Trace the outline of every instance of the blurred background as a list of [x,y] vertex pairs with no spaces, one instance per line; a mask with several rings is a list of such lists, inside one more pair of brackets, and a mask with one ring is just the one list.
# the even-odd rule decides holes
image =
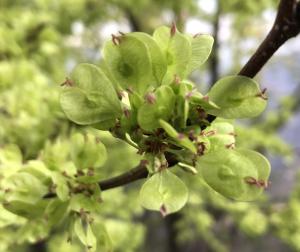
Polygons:
[[[174,20],[179,30],[192,34],[201,33],[214,35],[215,41],[214,50],[208,62],[191,76],[204,94],[219,77],[237,73],[265,36],[271,27],[276,14],[277,0],[95,0],[0,0],[0,176],[9,169],[9,160],[18,156],[22,163],[32,159],[39,159],[45,162],[65,162],[64,150],[68,148],[70,128],[76,127],[64,117],[58,102],[60,85],[74,66],[80,62],[100,63],[102,43],[111,37],[111,33],[137,31],[152,33],[159,25],[170,25]],[[202,184],[196,176],[183,176],[190,188],[190,198],[186,207],[178,213],[162,218],[159,213],[144,211],[136,201],[141,182],[103,192],[103,218],[116,252],[194,252],[211,251],[215,252],[238,251],[300,251],[300,188],[299,184],[300,152],[300,37],[288,41],[256,77],[262,87],[268,89],[269,105],[264,114],[257,119],[237,121],[238,146],[255,149],[266,155],[272,163],[271,185],[261,199],[254,203],[235,202],[225,199]],[[72,252],[85,251],[77,243],[67,244],[66,239],[60,230],[45,231],[38,224],[13,215],[0,207],[0,252]],[[99,133],[108,148],[109,159],[101,172],[105,178],[124,172],[139,162],[138,157],[130,147],[114,139],[107,133]]]

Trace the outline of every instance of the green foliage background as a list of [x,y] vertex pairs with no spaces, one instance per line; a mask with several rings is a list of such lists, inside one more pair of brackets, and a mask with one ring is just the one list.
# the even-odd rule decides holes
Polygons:
[[[244,38],[261,36],[253,24],[263,22],[261,13],[266,9],[273,9],[277,1],[220,1],[218,16],[206,10],[205,3],[199,6],[197,1],[156,1],[144,0],[136,1],[108,0],[63,0],[59,1],[47,0],[1,0],[0,6],[0,177],[4,178],[22,169],[33,159],[38,159],[37,164],[41,166],[45,164],[62,170],[69,165],[67,157],[71,146],[70,133],[77,129],[76,125],[67,120],[59,105],[58,98],[60,90],[59,85],[77,62],[93,62],[97,64],[101,62],[99,50],[104,41],[103,35],[96,33],[110,21],[128,25],[127,29],[151,32],[158,26],[169,22],[164,16],[170,16],[182,29],[190,16],[213,23],[221,16],[230,15],[233,21],[232,43],[240,43]],[[114,251],[126,252],[145,251],[250,251],[256,250],[263,251],[272,248],[276,244],[274,251],[300,250],[300,210],[299,187],[295,186],[290,195],[279,203],[267,194],[256,203],[240,203],[229,201],[208,188],[197,176],[184,177],[190,189],[189,203],[182,211],[163,219],[159,214],[146,212],[136,200],[141,183],[137,182],[122,188],[118,188],[104,192],[102,196],[101,214],[96,221],[104,223],[111,239],[103,238],[101,246],[108,251],[113,243]],[[22,218],[7,211],[1,205],[0,210],[0,251],[41,251],[81,252],[86,250],[79,242],[67,243],[67,236],[62,232],[63,228],[59,227],[50,232],[44,222]],[[279,104],[275,115],[269,112],[258,119],[241,123],[237,130],[239,146],[255,149],[272,156],[291,157],[291,147],[276,135],[277,130],[291,117],[297,108],[297,101],[292,97]],[[139,161],[134,149],[122,142],[115,140],[108,134],[94,131],[108,149],[108,159],[99,172],[101,178],[111,177],[134,167]],[[234,60],[230,73],[234,73],[240,66],[240,44],[233,50]],[[200,70],[209,76],[211,66],[208,64]],[[0,181],[1,190],[0,199],[6,193]],[[253,27],[253,33],[246,32],[245,27]],[[207,88],[205,81],[201,80],[203,89]],[[99,234],[106,235],[105,231],[99,229]],[[76,30],[78,26],[84,29]],[[178,169],[177,174],[183,173]]]

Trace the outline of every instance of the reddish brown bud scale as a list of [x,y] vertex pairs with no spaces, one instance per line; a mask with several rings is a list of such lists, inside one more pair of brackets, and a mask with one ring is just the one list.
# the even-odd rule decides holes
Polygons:
[[203,96],[202,99],[207,102],[209,102],[209,97],[207,96]]
[[255,185],[259,188],[261,188],[261,187],[265,189],[269,187],[268,186],[270,185],[270,182],[269,181],[265,181],[261,179],[259,180],[258,180],[253,177],[247,177],[243,179],[245,180],[245,182],[250,185]]
[[126,97],[125,96],[125,95],[123,91],[119,90],[118,92],[117,90],[117,94],[120,101],[121,100]]
[[171,37],[173,37],[175,35],[177,28],[175,22],[173,22],[171,27],[170,32]]
[[198,143],[197,144],[197,154],[201,156],[205,154],[204,153],[206,149],[205,143],[204,142],[200,142]]
[[193,93],[193,91],[188,92],[185,96],[185,99],[188,100],[192,97]]
[[74,82],[70,79],[67,77],[66,76],[66,80],[61,84],[59,85],[62,86],[67,86],[71,87],[74,86]]
[[163,217],[166,217],[167,213],[168,215],[167,210],[164,204],[160,207],[160,212]]
[[154,93],[152,92],[147,93],[144,97],[145,99],[145,101],[149,104],[155,104],[156,100],[156,97]]
[[199,134],[202,136],[207,136],[207,137],[215,135],[217,132],[216,130],[210,130],[206,132],[204,131],[203,131]]
[[235,143],[233,143],[225,145],[226,148],[229,149],[234,149],[235,147]]
[[180,77],[176,74],[174,76],[174,81],[172,82],[178,85],[182,82],[181,81]]
[[123,111],[124,114],[126,118],[129,118],[130,116],[130,111],[129,110],[125,108]]
[[178,139],[181,140],[185,138],[185,135],[183,133],[179,133],[178,135]]
[[121,39],[120,36],[117,36],[113,34],[111,34],[112,38],[112,40],[113,44],[117,46],[118,45],[121,43]]
[[264,88],[261,92],[256,95],[256,96],[261,98],[265,100],[268,100],[268,98],[266,94],[267,88]]

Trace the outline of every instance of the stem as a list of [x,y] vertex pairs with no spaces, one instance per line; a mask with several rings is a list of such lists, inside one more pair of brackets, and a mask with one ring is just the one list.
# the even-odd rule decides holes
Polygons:
[[[139,165],[122,174],[99,182],[99,185],[102,191],[121,186],[128,184],[134,181],[146,178],[148,175],[148,171],[146,167],[146,162],[143,162],[146,160],[142,160]],[[174,155],[167,153],[166,154],[166,158],[168,162],[169,168],[176,165],[178,162],[174,157]]]
[[279,6],[277,16],[273,26],[269,33],[265,39],[261,44],[253,55],[241,70],[238,74],[252,78],[256,76],[256,75],[268,61],[279,48],[289,39],[298,35],[300,31],[300,3],[295,0],[281,0]]
[[212,53],[210,57],[210,78],[211,78],[210,82],[210,86],[212,86],[218,80],[219,76],[219,51],[220,47],[219,42],[219,37],[220,21],[221,9],[221,5],[220,0],[217,0],[216,2],[217,6],[215,15],[214,16],[213,27],[213,31],[214,43]]

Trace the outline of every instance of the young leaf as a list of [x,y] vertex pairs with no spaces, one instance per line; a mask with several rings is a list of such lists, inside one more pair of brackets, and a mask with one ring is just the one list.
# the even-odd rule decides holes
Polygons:
[[189,39],[191,39],[192,52],[192,56],[189,62],[187,70],[187,73],[190,73],[199,68],[208,58],[212,50],[214,40],[212,36],[208,35],[198,35]]
[[110,237],[105,227],[102,223],[95,221],[90,225],[94,234],[96,234],[97,242],[97,248],[100,249],[101,247],[101,251],[106,252],[113,252],[113,245]]
[[159,86],[167,70],[167,64],[165,56],[160,48],[156,42],[152,37],[145,33],[139,32],[135,32],[127,35],[128,36],[132,36],[142,41],[147,48],[150,54],[150,56],[152,67],[153,76],[155,80],[155,85],[152,86]]
[[186,203],[188,198],[188,192],[187,188],[183,182],[175,175],[166,169],[162,171],[155,174],[146,181],[142,187],[139,195],[140,201],[142,206],[148,209],[153,210],[160,211],[162,214],[164,216],[177,211],[181,209]]
[[44,214],[48,224],[50,227],[55,226],[57,226],[62,223],[62,221],[66,216],[68,212],[68,210],[69,202],[63,202],[60,200],[56,198],[57,199],[52,199],[47,206]]
[[68,118],[78,124],[87,125],[101,123],[115,120],[122,112],[120,103],[115,90],[112,84],[102,71],[94,65],[84,63],[78,65],[71,74],[71,86],[66,86],[62,92],[60,98],[60,102],[63,110]]
[[218,81],[211,89],[208,94],[209,100],[210,100],[220,107],[220,109],[214,109],[208,110],[208,113],[219,116],[225,118],[239,118],[254,117],[258,115],[263,112],[265,108],[267,103],[260,89],[258,84],[254,80],[244,76],[228,76]]
[[206,183],[219,193],[226,197],[237,200],[244,201],[251,201],[258,197],[262,192],[263,187],[247,183],[246,178],[252,178],[258,181],[262,179],[267,180],[269,174],[270,168],[269,164],[265,158],[256,152],[251,152],[250,155],[248,150],[228,150],[224,149],[211,152],[200,157],[198,161],[198,166]]
[[111,41],[106,42],[104,46],[103,52],[103,56],[107,66],[109,70],[114,77],[124,89],[128,88],[141,94],[142,94],[146,91],[150,84],[153,84],[152,65],[149,51],[147,46],[139,39],[133,36],[127,34],[118,37],[118,45]]
[[191,42],[187,37],[176,30],[172,36],[170,28],[163,26],[154,31],[153,37],[162,49],[167,59],[168,66],[166,75],[165,75],[163,80],[163,84],[170,84],[174,80],[174,76],[177,76],[182,79],[187,76],[187,71],[188,65],[190,61],[192,53]]
[[55,186],[55,191],[59,199],[63,202],[67,201],[70,198],[69,193],[70,191],[68,186],[66,177],[65,177],[59,172],[53,171],[51,175],[52,177],[53,182]]
[[220,148],[234,148],[235,146],[235,138],[234,129],[233,125],[227,122],[218,122],[214,121],[211,125],[202,131],[202,134],[207,136],[211,144],[211,146],[210,151],[214,151]]
[[252,150],[244,149],[238,149],[237,151],[242,155],[244,156],[254,164],[257,170],[257,176],[255,179],[259,182],[260,180],[263,184],[260,186],[253,184],[248,184],[248,187],[247,196],[249,200],[253,200],[259,197],[259,195],[263,192],[266,187],[268,187],[268,180],[270,175],[271,167],[270,163],[269,162],[264,156],[259,153]]
[[24,201],[20,198],[18,199],[11,199],[3,204],[4,208],[14,214],[24,217],[28,219],[35,219],[42,217],[43,214],[48,203],[46,200],[40,200],[34,203],[34,204]]
[[94,168],[102,166],[105,162],[107,158],[107,152],[105,147],[96,137],[91,134],[84,134],[76,133],[72,135],[71,140],[72,144],[71,149],[71,156],[73,161],[78,169]]
[[42,198],[48,191],[48,187],[45,185],[33,174],[25,172],[19,172],[21,173],[16,173],[6,179],[2,182],[2,186],[9,192],[5,194],[5,200],[9,202],[12,201],[20,201],[32,204],[34,204]]
[[83,220],[79,218],[78,217],[75,221],[74,226],[74,232],[77,236],[78,238],[81,242],[83,244],[86,246],[89,252],[95,252],[97,248],[97,239],[91,227],[91,225],[87,220]]
[[138,117],[137,119],[140,126],[145,130],[151,131],[156,129],[160,127],[159,119],[169,120],[172,116],[175,104],[175,96],[173,90],[168,86],[160,86],[154,93],[156,99],[154,103],[146,103],[138,109]]
[[100,211],[99,193],[96,193],[99,195],[92,195],[92,197],[81,194],[80,195],[79,193],[72,196],[70,202],[70,209],[74,211],[78,212],[82,209],[92,212],[96,212]]
[[192,141],[188,139],[188,137],[183,134],[178,133],[170,124],[163,120],[159,120],[160,125],[172,139],[176,141],[177,144],[191,151],[196,154],[197,152],[196,148]]

